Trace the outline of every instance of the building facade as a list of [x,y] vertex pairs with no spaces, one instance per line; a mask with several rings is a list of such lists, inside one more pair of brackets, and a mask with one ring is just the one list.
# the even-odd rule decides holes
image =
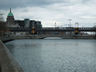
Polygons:
[[14,16],[11,10],[11,9],[10,7],[10,12],[8,14],[6,22],[7,23],[7,27],[18,27],[18,23],[17,25],[15,22]]
[[14,16],[11,10],[11,9],[10,7],[10,12],[9,12],[6,20],[7,26],[8,27],[13,27],[22,28],[26,28],[30,29],[30,31],[25,33],[29,34],[27,33],[32,34],[33,32],[34,29],[34,33],[37,34],[39,32],[36,32],[40,29],[42,29],[42,25],[40,21],[32,20],[28,19],[20,20],[15,20]]

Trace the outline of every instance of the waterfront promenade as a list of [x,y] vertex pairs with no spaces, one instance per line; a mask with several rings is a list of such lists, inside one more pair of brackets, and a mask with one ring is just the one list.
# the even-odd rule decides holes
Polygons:
[[22,68],[20,66],[15,60],[7,48],[0,39],[0,72],[23,72]]

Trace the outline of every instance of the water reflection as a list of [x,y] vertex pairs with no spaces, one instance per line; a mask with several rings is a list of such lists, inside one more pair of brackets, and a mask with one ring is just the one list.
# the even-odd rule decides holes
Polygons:
[[43,40],[16,40],[12,42],[10,42],[6,44],[9,49],[16,59],[22,66],[25,72],[33,72],[31,71],[36,72],[95,72],[96,70],[96,43],[95,45],[96,41],[94,40],[64,40],[66,39],[62,40],[61,39],[55,40],[50,40],[47,39]]

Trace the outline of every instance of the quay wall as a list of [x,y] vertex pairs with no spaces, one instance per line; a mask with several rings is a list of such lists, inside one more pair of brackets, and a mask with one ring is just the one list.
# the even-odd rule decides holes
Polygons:
[[59,37],[63,39],[96,39],[94,36],[54,36],[56,35],[52,36],[42,35],[28,35],[30,36],[26,35],[28,36],[17,36],[13,38],[16,39],[43,39],[49,37]]
[[6,42],[8,42],[14,40],[14,37],[0,37],[0,40],[5,43]]
[[22,68],[20,66],[16,61],[9,51],[7,47],[5,46],[1,40],[0,41],[0,72],[24,72]]

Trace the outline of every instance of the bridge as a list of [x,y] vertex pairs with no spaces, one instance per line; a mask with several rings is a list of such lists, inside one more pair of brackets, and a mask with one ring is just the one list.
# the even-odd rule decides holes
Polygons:
[[[42,29],[38,29],[32,28],[33,29],[29,28],[18,28],[14,27],[16,28],[9,28],[9,31],[14,32],[28,32],[32,35],[28,37],[31,38],[29,37],[34,38],[40,38],[51,37],[55,37],[68,38],[75,38],[77,35],[80,39],[80,37],[88,38],[89,36],[89,38],[96,37],[96,34],[92,35],[84,35],[83,33],[83,35],[79,33],[84,32],[94,32],[95,34],[96,30],[96,27],[76,27],[78,28],[74,27],[61,27],[63,28],[55,27],[43,27]],[[37,35],[37,36],[36,37],[36,35]],[[27,37],[27,36],[26,35],[26,37]]]
[[54,28],[46,28],[48,27],[44,28],[41,30],[46,31],[62,31],[69,32],[67,31],[71,32],[69,31],[74,31],[78,28],[78,32],[79,31],[85,31],[89,32],[96,31],[96,28],[94,27],[77,27],[77,28],[73,27],[66,27],[58,28],[60,27]]
[[[38,32],[38,31],[41,32],[46,32],[44,31],[49,32],[51,31],[56,32],[54,31],[63,32],[71,32],[76,30],[77,28],[78,30],[78,31],[91,32],[96,32],[96,27],[76,27],[78,28],[72,27],[61,27],[63,28],[56,27],[58,28],[52,27],[45,27],[41,29],[34,29],[36,28],[32,29],[35,30]],[[18,32],[26,32],[31,31],[33,30],[29,28],[24,28],[12,27],[14,28],[9,28],[9,31]]]

